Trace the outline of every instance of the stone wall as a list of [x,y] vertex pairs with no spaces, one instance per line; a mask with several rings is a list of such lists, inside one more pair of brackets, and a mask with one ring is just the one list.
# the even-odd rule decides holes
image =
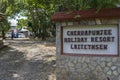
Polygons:
[[120,80],[120,57],[115,57],[99,56],[101,57],[97,56],[75,56],[61,55],[61,38],[60,40],[61,34],[60,35],[61,31],[60,28],[61,26],[74,25],[94,25],[111,24],[119,24],[119,19],[94,19],[92,20],[84,20],[77,22],[68,22],[56,23],[56,41],[57,51],[56,49],[57,57],[57,67],[56,72],[57,76],[57,80]]

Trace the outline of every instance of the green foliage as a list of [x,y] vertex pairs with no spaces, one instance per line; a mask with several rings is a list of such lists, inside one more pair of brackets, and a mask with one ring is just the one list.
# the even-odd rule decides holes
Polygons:
[[[21,28],[21,26],[28,26],[28,27],[33,33],[35,37],[42,37],[42,39],[44,39],[48,36],[50,32],[55,33],[55,27],[51,20],[51,16],[52,16],[54,12],[58,11],[58,6],[59,8],[59,10],[66,11],[81,10],[92,9],[96,9],[98,11],[103,8],[107,8],[116,7],[116,4],[118,4],[120,0],[0,0],[0,12],[4,13],[6,16],[5,18],[7,19],[8,16],[14,18],[15,18],[15,17],[18,13],[22,13],[23,16],[27,16],[28,17],[27,20],[19,20],[18,23],[18,27]],[[76,15],[76,16],[75,18],[81,17],[79,16],[81,15]]]
[[9,30],[10,28],[10,24],[7,19],[9,18],[7,17],[15,17],[15,15],[16,15],[24,9],[24,5],[23,2],[24,4],[23,0],[18,0],[20,1],[16,0],[0,0],[0,12],[4,14],[4,16],[5,14],[4,19],[3,18],[0,22],[0,33],[1,31],[4,39],[5,37],[5,32]]
[[[25,16],[26,15],[28,18],[27,22],[30,29],[34,34],[35,37],[42,37],[44,39],[48,36],[50,31],[52,31],[52,33],[55,33],[55,27],[51,20],[52,19],[50,19],[53,14],[53,13],[57,11],[59,5],[62,9],[62,11],[67,11],[80,10],[84,10],[93,8],[98,10],[98,11],[102,8],[107,8],[116,7],[116,4],[120,1],[116,0],[58,0],[60,1],[56,0],[24,0],[24,8],[22,9]],[[78,15],[74,18],[80,17],[80,15]]]
[[27,20],[25,19],[19,19],[17,24],[17,28],[21,28],[20,29],[24,26],[29,26],[27,24]]
[[69,10],[67,11],[74,10],[80,10],[93,9],[98,9],[98,10],[103,8],[107,8],[116,7],[116,3],[117,5],[120,1],[120,0],[60,0],[59,2],[62,7],[63,12],[64,11]]
[[91,0],[91,2],[89,3],[93,3],[89,5],[92,7],[90,8],[94,8],[98,10],[99,10],[103,8],[110,8],[117,7],[117,5],[119,2],[119,0]]
[[45,39],[49,34],[51,28],[52,30],[53,25],[50,18],[51,18],[52,14],[57,10],[56,3],[56,1],[54,0],[26,0],[26,4],[25,6],[26,10],[24,12],[24,16],[25,14],[28,18],[28,27],[31,28],[32,32],[33,32],[35,37],[42,37],[42,39]]
[[6,20],[8,19],[2,19],[0,23],[0,31],[5,30],[3,31],[8,31],[10,28],[10,23]]
[[0,32],[2,32],[2,38],[5,39],[5,34],[10,28],[10,23],[6,20],[8,19],[2,19],[0,23]]

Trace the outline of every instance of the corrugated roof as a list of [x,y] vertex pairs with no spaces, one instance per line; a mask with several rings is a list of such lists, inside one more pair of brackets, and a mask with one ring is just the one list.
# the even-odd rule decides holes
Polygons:
[[104,9],[101,9],[101,10],[97,12],[95,9],[87,10],[76,11],[66,12],[57,12],[53,14],[52,19],[54,21],[74,21],[78,20],[87,19],[88,21],[88,19],[103,18],[120,18],[120,8],[108,8]]

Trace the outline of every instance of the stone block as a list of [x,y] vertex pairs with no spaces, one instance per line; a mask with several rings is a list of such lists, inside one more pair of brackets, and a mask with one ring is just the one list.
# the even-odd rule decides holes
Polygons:
[[67,26],[66,22],[62,22],[61,25],[62,26]]
[[68,26],[72,26],[73,24],[73,22],[68,22]]
[[117,58],[113,58],[112,61],[113,63],[117,62],[118,59]]
[[85,20],[81,20],[79,23],[79,25],[88,25],[88,21]]
[[106,63],[104,62],[103,63],[102,61],[101,66],[103,69],[106,65]]
[[107,72],[111,69],[109,67],[105,67],[104,70],[104,72]]
[[73,25],[79,25],[79,22],[73,22]]
[[96,24],[100,25],[101,24],[102,24],[100,19],[94,19],[96,20]]
[[118,24],[118,19],[103,19],[101,20],[102,24]]
[[113,73],[116,77],[118,74],[118,72],[117,71],[113,71]]
[[120,75],[120,67],[118,67],[118,71]]
[[96,71],[102,71],[102,69],[99,65],[96,67]]
[[115,66],[112,66],[111,69],[114,70],[118,67]]
[[112,71],[108,71],[107,74],[108,75],[112,75]]
[[96,24],[95,20],[89,20],[88,23],[88,25],[96,25]]
[[119,75],[118,80],[120,80],[120,76]]
[[110,63],[107,63],[107,66],[111,67],[112,66],[112,62],[108,62]]

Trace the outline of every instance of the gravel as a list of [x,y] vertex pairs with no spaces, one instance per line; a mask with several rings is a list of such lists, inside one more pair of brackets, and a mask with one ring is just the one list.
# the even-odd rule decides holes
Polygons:
[[50,42],[37,41],[33,41],[13,40],[6,40],[5,39],[4,44],[8,46],[0,50],[0,80],[56,80],[55,70],[56,68],[56,51],[55,44]]

